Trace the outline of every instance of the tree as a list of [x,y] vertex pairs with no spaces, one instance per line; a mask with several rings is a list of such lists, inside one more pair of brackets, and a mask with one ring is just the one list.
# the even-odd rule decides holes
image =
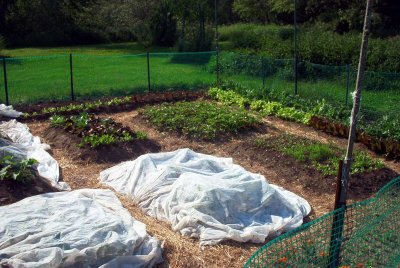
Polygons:
[[271,1],[267,0],[235,0],[233,3],[233,8],[234,12],[238,14],[240,18],[247,22],[267,23],[272,21],[271,6]]

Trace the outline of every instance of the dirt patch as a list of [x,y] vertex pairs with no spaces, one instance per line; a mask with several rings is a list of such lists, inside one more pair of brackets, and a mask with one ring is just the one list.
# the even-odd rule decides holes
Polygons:
[[38,179],[33,179],[25,183],[19,181],[11,180],[7,180],[1,181],[0,186],[0,206],[11,204],[21,200],[28,197],[44,193],[53,192],[58,191],[54,189],[45,184]]
[[81,143],[81,138],[76,135],[67,132],[62,129],[53,127],[48,127],[43,136],[49,143],[52,148],[61,149],[65,149],[73,159],[88,161],[93,161],[99,163],[107,162],[118,163],[135,158],[143,154],[160,151],[161,147],[157,142],[148,139],[142,140],[136,140],[129,142],[121,142],[113,144],[101,146],[94,148],[88,146],[80,147],[77,145]]
[[376,193],[384,186],[394,178],[398,177],[399,173],[389,168],[386,167],[381,169],[368,172],[365,172],[352,175],[350,180],[349,187],[349,197],[355,201],[360,201],[365,199],[371,196],[371,193]]

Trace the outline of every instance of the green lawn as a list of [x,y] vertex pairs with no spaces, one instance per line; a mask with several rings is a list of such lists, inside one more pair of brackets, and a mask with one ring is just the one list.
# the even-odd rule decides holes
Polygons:
[[35,56],[62,55],[71,53],[76,54],[107,55],[135,54],[147,52],[170,52],[173,50],[171,48],[159,47],[152,47],[146,48],[136,42],[127,42],[123,43],[101,44],[89,45],[85,45],[65,47],[39,47],[21,48],[5,49],[1,51],[1,55],[8,57],[26,57]]
[[[72,51],[74,94],[78,97],[95,97],[111,95],[124,95],[148,90],[147,57],[144,48],[134,43],[105,45],[73,47],[69,48],[31,48],[6,50],[5,54],[11,57],[6,59],[7,67],[7,75],[10,104],[35,102],[42,100],[55,100],[70,99],[71,86],[70,79],[69,51]],[[180,89],[189,89],[204,88],[215,82],[217,76],[206,70],[208,62],[214,59],[213,52],[205,53],[179,55],[167,52],[168,49],[153,48],[158,52],[150,54],[150,68],[151,90]],[[3,75],[0,79],[1,100],[5,100]]]

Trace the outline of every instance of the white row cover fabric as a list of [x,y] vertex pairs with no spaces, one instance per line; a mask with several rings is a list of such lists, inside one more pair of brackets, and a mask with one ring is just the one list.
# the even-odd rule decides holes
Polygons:
[[46,150],[50,149],[50,146],[46,144],[42,144],[39,137],[35,137],[31,134],[27,125],[16,121],[17,120],[12,120],[0,123],[0,136],[10,141],[2,140],[0,146],[0,154],[12,155],[19,158],[26,159],[32,158],[38,161],[37,170],[44,182],[53,187],[59,190],[71,190],[67,183],[59,181],[60,174],[59,173],[59,166],[57,162]]
[[266,238],[295,228],[301,225],[304,217],[310,213],[311,209],[307,201],[300,197],[280,187],[269,184],[263,176],[249,172],[240,166],[233,163],[231,158],[223,158],[197,153],[189,149],[181,149],[173,152],[142,155],[133,161],[125,162],[101,172],[99,179],[119,192],[129,196],[149,215],[158,219],[170,222],[174,231],[179,231],[182,235],[200,238],[200,245],[211,245],[229,239],[241,242],[249,241],[259,243],[264,242]]
[[44,194],[31,197],[7,206],[0,207],[0,266],[13,267],[116,267],[150,267],[162,261],[160,242],[147,234],[145,225],[133,218],[127,210],[123,208],[120,202],[113,192],[109,190],[82,189],[70,192],[61,192]]
[[21,116],[22,114],[22,112],[15,111],[11,105],[9,106],[8,106],[4,104],[0,104],[0,117],[17,118]]

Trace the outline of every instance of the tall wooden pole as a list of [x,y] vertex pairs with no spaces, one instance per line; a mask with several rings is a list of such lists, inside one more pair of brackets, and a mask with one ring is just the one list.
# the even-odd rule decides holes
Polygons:
[[345,206],[346,202],[348,179],[349,180],[350,169],[353,161],[353,151],[356,133],[357,119],[360,108],[361,91],[363,86],[365,69],[366,65],[368,47],[368,43],[370,31],[371,20],[372,4],[372,0],[367,0],[366,12],[365,14],[363,34],[358,69],[355,91],[353,97],[354,98],[353,105],[350,122],[350,128],[348,140],[348,144],[343,166],[341,182],[342,184],[343,190],[340,196],[340,202],[342,206]]
[[336,183],[341,183],[337,187],[335,202],[335,215],[334,213],[330,245],[330,254],[328,267],[333,268],[339,267],[340,263],[340,257],[341,245],[343,238],[343,232],[345,220],[346,202],[350,170],[353,160],[353,151],[356,133],[357,117],[359,112],[360,106],[361,93],[364,80],[364,73],[366,65],[368,46],[368,42],[371,20],[372,0],[367,0],[362,41],[358,69],[356,85],[355,91],[353,97],[354,98],[350,121],[350,128],[347,149],[345,159],[340,162],[338,176],[341,179]]

